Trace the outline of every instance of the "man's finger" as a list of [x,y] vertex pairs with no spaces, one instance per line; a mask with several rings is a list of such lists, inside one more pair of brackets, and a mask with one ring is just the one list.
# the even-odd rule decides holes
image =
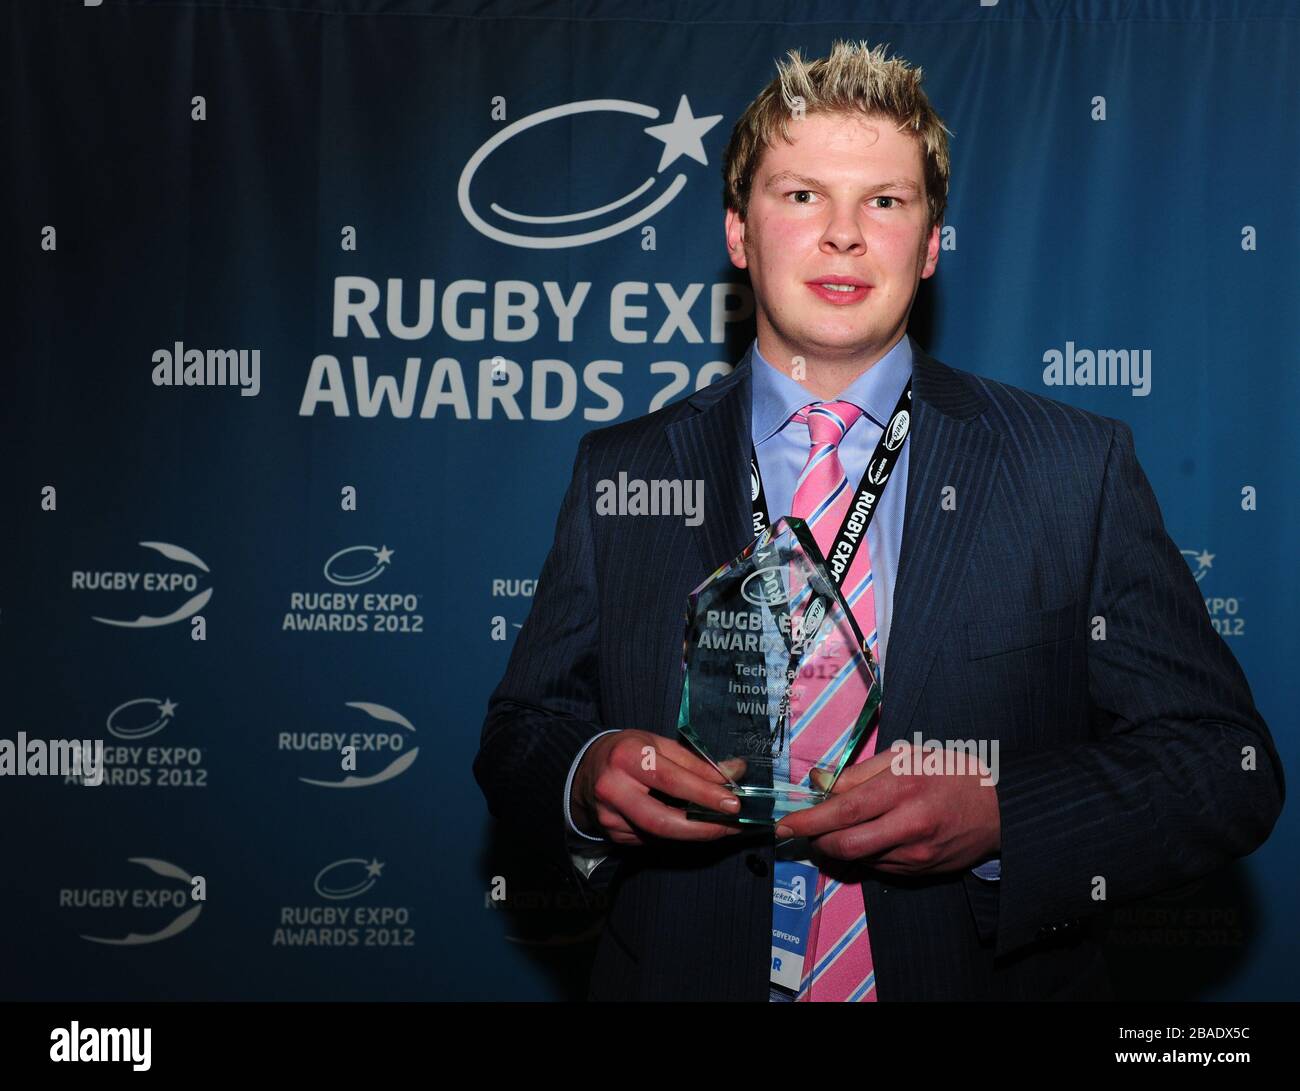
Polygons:
[[842,860],[863,860],[875,867],[878,860],[907,844],[909,826],[905,808],[895,807],[875,819],[834,830],[812,838],[811,845],[815,853]]
[[718,768],[733,781],[739,781],[744,775],[747,769],[747,760],[737,757],[724,760],[718,763]]
[[634,753],[632,762],[623,757],[617,762],[618,769],[641,783],[676,799],[684,800],[721,813],[738,813],[740,809],[739,799],[725,787],[722,775],[707,762],[673,740],[663,739],[663,745],[648,746],[649,754],[643,750],[639,758]]
[[704,779],[717,783],[724,783],[724,777],[711,763],[689,748],[674,740],[665,737],[653,744],[652,748],[660,751],[655,757],[655,765],[659,758],[665,756],[676,764]]
[[596,809],[595,816],[598,823],[607,836],[614,834],[635,835],[635,832],[620,812],[615,808],[605,804],[601,804]]
[[776,832],[779,838],[811,837],[877,818],[892,807],[894,793],[889,791],[887,785],[868,784],[864,782],[843,791],[836,790],[828,800],[812,807],[792,813],[782,818]]
[[700,841],[711,840],[741,832],[741,827],[690,819],[682,809],[665,804],[653,798],[648,791],[637,792],[638,798],[616,806],[639,834],[674,840]]
[[673,798],[691,802],[721,813],[738,813],[740,809],[739,799],[731,792],[717,782],[708,780],[663,757],[652,772],[645,772],[638,779]]
[[837,793],[849,790],[890,768],[894,755],[892,751],[885,751],[844,769],[836,781],[832,791]]

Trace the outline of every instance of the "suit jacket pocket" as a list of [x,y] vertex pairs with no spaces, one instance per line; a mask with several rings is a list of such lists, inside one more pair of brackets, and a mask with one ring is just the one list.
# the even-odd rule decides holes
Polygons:
[[996,616],[969,622],[966,627],[970,659],[974,660],[1067,639],[1075,634],[1076,603],[1070,602],[1058,607],[1033,611],[1011,616]]
[[998,920],[1000,885],[1000,880],[983,880],[968,870],[963,873],[962,879],[980,940],[985,943],[991,943],[996,937]]

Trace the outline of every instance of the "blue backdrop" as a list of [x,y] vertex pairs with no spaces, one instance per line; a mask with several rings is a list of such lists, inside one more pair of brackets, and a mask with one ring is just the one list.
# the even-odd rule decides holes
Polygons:
[[[11,213],[3,409],[4,564],[0,595],[4,736],[103,740],[110,781],[94,789],[52,777],[0,777],[6,875],[0,907],[4,998],[555,998],[579,994],[598,918],[579,908],[494,828],[470,771],[486,702],[528,608],[581,434],[648,410],[724,373],[753,336],[751,294],[723,251],[720,160],[732,124],[790,47],[821,57],[836,37],[882,41],[925,70],[927,91],[954,135],[950,204],[937,276],[923,285],[910,330],[941,360],[1128,422],[1167,519],[1298,783],[1295,755],[1296,440],[1300,21],[1293,0],[922,0],[864,3],[487,0],[55,0],[5,5],[6,211]],[[1259,852],[1219,876],[1113,916],[1106,936],[1124,995],[1278,999],[1297,996],[1295,808]],[[1086,379],[1088,357],[1141,365],[1107,384],[1054,384],[1055,370]],[[677,148],[645,131],[674,121],[695,136]],[[232,364],[236,383],[198,385],[206,378],[208,361]]]

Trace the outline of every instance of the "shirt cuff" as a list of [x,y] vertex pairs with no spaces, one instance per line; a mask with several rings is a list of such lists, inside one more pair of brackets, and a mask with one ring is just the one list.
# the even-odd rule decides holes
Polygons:
[[588,748],[598,739],[605,735],[613,733],[621,729],[610,729],[593,736],[582,748],[575,757],[567,776],[564,789],[564,802],[563,806],[566,823],[569,830],[573,833],[589,841],[608,842],[608,838],[592,836],[579,829],[574,822],[571,816],[570,807],[572,783],[576,772]]
[[1000,880],[1000,857],[990,860],[970,870],[979,878],[987,880]]

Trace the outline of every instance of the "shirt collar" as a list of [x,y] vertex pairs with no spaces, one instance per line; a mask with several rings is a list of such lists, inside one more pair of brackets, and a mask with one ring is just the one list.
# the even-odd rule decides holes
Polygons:
[[[760,354],[756,337],[752,344],[752,440],[756,446],[780,430],[796,412],[816,399],[811,392],[770,363]],[[905,336],[878,361],[832,400],[848,401],[862,409],[882,429],[892,413],[912,373],[913,352],[910,335]]]

